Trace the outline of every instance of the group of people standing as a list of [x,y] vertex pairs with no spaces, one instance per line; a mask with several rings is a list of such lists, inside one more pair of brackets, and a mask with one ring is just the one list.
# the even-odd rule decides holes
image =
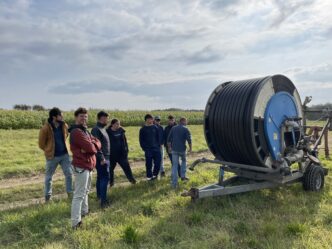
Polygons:
[[[172,178],[172,185],[175,189],[178,185],[178,176],[183,181],[189,180],[186,176],[186,142],[188,143],[189,147],[188,153],[192,151],[192,143],[191,134],[188,128],[186,127],[187,123],[187,119],[183,117],[179,119],[179,124],[177,125],[174,117],[170,115],[168,118],[168,125],[164,128],[160,125],[161,120],[159,116],[154,117],[148,113],[145,117],[145,125],[140,130],[139,137],[140,145],[145,153],[146,171],[147,180],[149,181],[157,179],[159,172],[161,177],[165,177],[164,161],[163,163],[164,155],[164,146],[166,149],[167,155],[171,161],[172,167],[171,180]],[[181,164],[179,163],[181,158]]]
[[[66,190],[68,197],[72,199],[71,215],[72,227],[75,229],[81,226],[83,217],[89,213],[88,202],[88,194],[91,188],[91,174],[93,170],[97,170],[96,190],[101,207],[105,209],[109,204],[107,194],[108,184],[111,188],[114,184],[114,169],[119,163],[130,183],[136,184],[128,159],[128,146],[125,129],[121,125],[119,119],[112,119],[109,124],[108,114],[101,110],[97,115],[97,122],[90,132],[87,127],[88,115],[87,109],[80,107],[74,113],[76,123],[69,127],[63,120],[63,116],[60,108],[54,108],[49,111],[49,118],[45,125],[41,128],[39,136],[39,147],[44,151],[46,159],[45,188],[45,202],[51,200],[52,194],[52,178],[58,165],[60,165],[65,176]],[[182,117],[177,125],[173,116],[168,116],[168,125],[164,128],[160,125],[161,117],[148,114],[145,117],[145,125],[140,129],[139,136],[140,145],[145,154],[146,170],[147,181],[157,180],[158,176],[162,177],[166,176],[164,165],[164,148],[172,164],[171,183],[174,188],[178,188],[178,176],[184,181],[189,180],[186,176],[186,141],[189,146],[189,153],[192,149],[192,144],[190,131],[186,126],[188,121]],[[67,137],[70,136],[70,149],[72,153],[72,160],[71,162],[66,144]],[[74,192],[72,185],[72,177],[73,173],[75,177]]]

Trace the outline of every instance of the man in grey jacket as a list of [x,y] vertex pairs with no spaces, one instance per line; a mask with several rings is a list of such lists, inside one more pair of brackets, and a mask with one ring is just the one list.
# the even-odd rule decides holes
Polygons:
[[175,188],[178,186],[178,173],[179,159],[181,159],[181,180],[183,181],[190,180],[186,176],[186,142],[188,142],[189,148],[189,154],[192,150],[192,145],[191,134],[188,128],[186,127],[187,123],[187,118],[181,117],[179,125],[174,126],[171,130],[167,141],[169,149],[172,153],[172,174],[171,179],[172,187]]
[[98,139],[101,143],[101,150],[98,151],[96,155],[97,162],[96,163],[97,175],[96,188],[97,192],[97,196],[100,200],[101,209],[109,205],[107,198],[107,188],[109,181],[110,157],[110,140],[105,128],[108,122],[108,115],[105,111],[100,111],[97,115],[97,122],[96,126],[92,129],[91,134]]

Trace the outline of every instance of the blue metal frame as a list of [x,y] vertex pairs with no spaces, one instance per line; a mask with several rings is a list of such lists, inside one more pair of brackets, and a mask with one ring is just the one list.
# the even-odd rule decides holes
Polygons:
[[[267,105],[264,116],[264,129],[267,142],[271,155],[274,160],[280,160],[282,155],[281,154],[282,147],[281,140],[282,142],[281,133],[281,127],[284,122],[287,118],[291,118],[298,117],[298,109],[294,97],[287,92],[279,92],[272,96]],[[293,138],[295,141],[295,134],[293,134]]]

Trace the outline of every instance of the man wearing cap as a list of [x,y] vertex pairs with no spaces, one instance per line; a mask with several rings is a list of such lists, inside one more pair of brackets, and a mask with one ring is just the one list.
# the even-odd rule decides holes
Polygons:
[[59,108],[53,107],[49,112],[49,118],[45,124],[41,129],[39,135],[39,146],[44,152],[46,159],[45,187],[45,201],[47,202],[51,200],[52,192],[52,178],[55,172],[58,165],[60,164],[65,177],[66,191],[70,199],[73,191],[72,186],[72,171],[70,159],[66,142],[68,135],[68,126],[63,120],[62,112]]
[[160,116],[155,116],[154,120],[154,124],[155,124],[159,131],[159,135],[161,139],[160,141],[161,141],[160,147],[161,155],[160,172],[160,176],[163,177],[165,176],[164,163],[164,130],[162,126],[161,125],[161,120]]

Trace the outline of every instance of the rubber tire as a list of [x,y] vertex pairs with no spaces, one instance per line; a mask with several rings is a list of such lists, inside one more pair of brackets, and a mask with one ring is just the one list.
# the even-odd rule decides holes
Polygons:
[[[320,190],[324,187],[324,173],[323,169],[320,165],[314,164],[310,164],[312,165],[309,165],[304,174],[303,179],[303,186],[304,190],[308,191],[312,191],[316,192]],[[320,177],[320,185],[318,182]]]

